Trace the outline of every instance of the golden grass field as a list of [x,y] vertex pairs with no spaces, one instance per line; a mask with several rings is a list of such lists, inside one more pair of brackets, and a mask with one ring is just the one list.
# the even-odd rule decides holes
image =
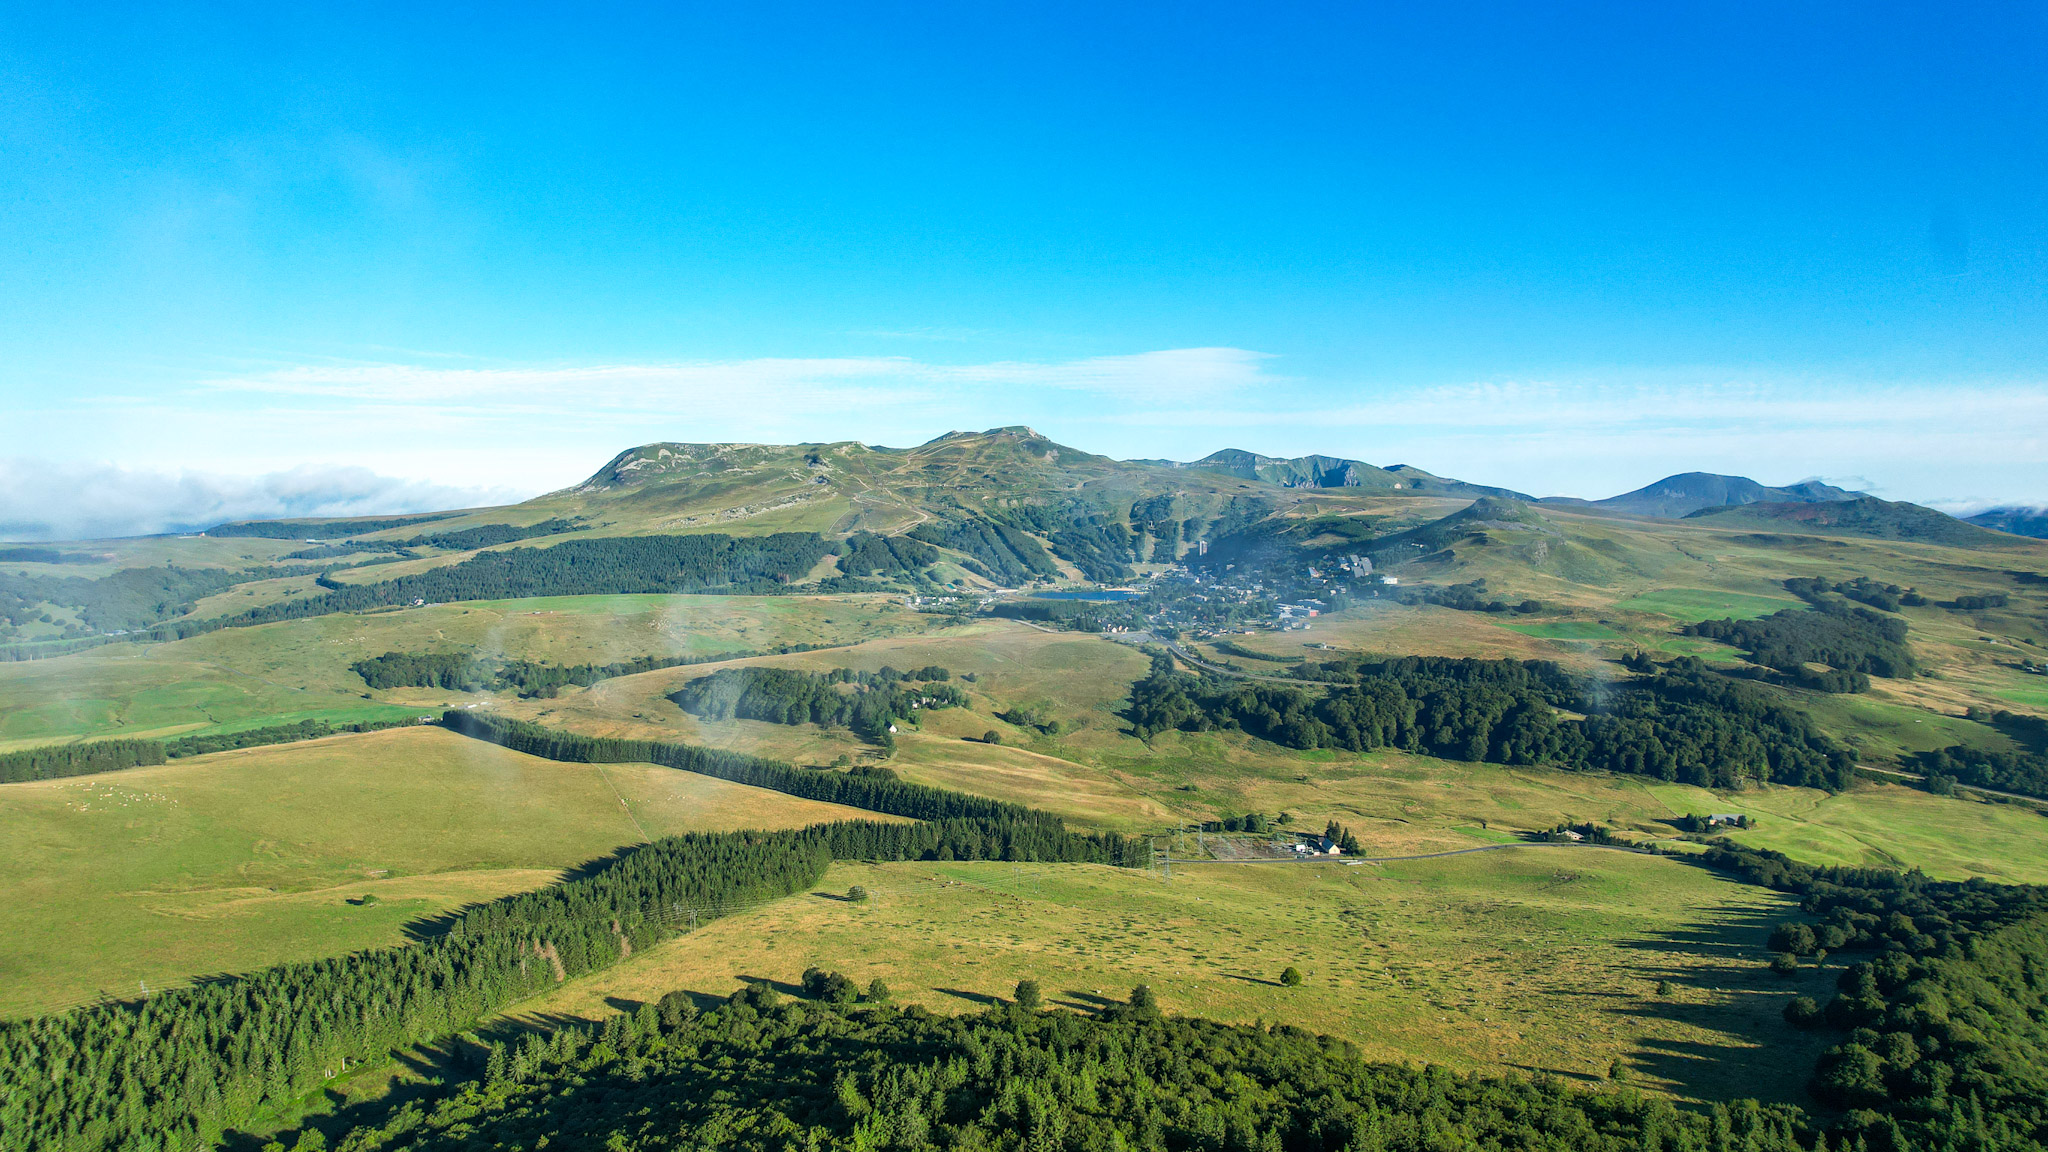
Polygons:
[[[198,976],[400,942],[405,923],[464,904],[550,883],[562,870],[647,839],[685,831],[798,826],[837,818],[886,818],[650,765],[569,765],[533,758],[433,728],[413,728],[215,754],[151,768],[0,787],[0,834],[17,874],[0,899],[0,1017],[42,1011],[103,993],[121,996]],[[368,893],[379,897],[374,905],[351,904]]]
[[[1139,742],[1118,715],[1129,683],[1147,670],[1144,654],[1096,636],[1044,632],[1004,622],[980,622],[936,636],[892,638],[845,650],[763,658],[756,662],[795,667],[915,667],[934,663],[978,677],[967,687],[974,709],[936,711],[901,733],[890,766],[908,779],[1042,807],[1082,826],[1135,833],[1250,811],[1295,816],[1294,827],[1318,827],[1331,818],[1351,825],[1377,853],[1428,851],[1470,845],[1481,829],[1534,830],[1588,820],[1656,835],[1673,835],[1670,819],[1690,812],[1751,811],[1761,823],[1746,839],[1816,862],[1918,867],[1943,877],[2048,882],[2048,825],[2032,806],[1937,797],[1896,785],[1862,784],[1842,795],[1774,786],[1721,796],[1636,777],[1445,761],[1395,752],[1296,752],[1233,733],[1167,733]],[[811,764],[880,755],[843,731],[745,721],[706,724],[678,709],[666,696],[707,668],[679,668],[614,680],[549,701],[506,702],[508,711],[580,731],[701,743]],[[1901,746],[1940,747],[1984,726],[1871,697],[1818,697],[1824,718]],[[1036,702],[1064,724],[1059,736],[1046,736],[1009,724],[996,713]],[[997,746],[979,740],[990,729],[1002,735]]]
[[[665,669],[531,701],[409,689],[369,692],[347,664],[386,651],[470,651],[563,663],[606,662],[650,653],[713,655],[801,642],[849,646],[750,661],[806,669],[948,666],[974,704],[905,725],[888,765],[909,780],[1035,805],[1083,827],[1151,835],[1178,824],[1255,810],[1305,829],[1343,821],[1376,856],[1469,848],[1583,819],[1658,837],[1684,812],[1749,812],[1759,822],[1740,839],[1814,862],[1919,867],[1938,877],[2048,883],[2048,829],[2037,810],[1864,783],[1841,795],[1774,787],[1723,795],[1636,778],[1449,762],[1397,753],[1299,753],[1227,732],[1134,738],[1119,712],[1150,660],[1131,645],[989,619],[952,624],[868,597],[588,597],[449,605],[226,631],[175,644],[120,646],[0,669],[0,749],[88,735],[173,735],[321,717],[335,721],[421,715],[466,702],[579,732],[693,742],[810,764],[883,758],[846,732],[748,722],[701,724],[667,698],[708,666]],[[678,988],[720,997],[746,977],[790,983],[813,964],[891,983],[899,998],[950,1011],[986,1002],[1031,975],[1057,1004],[1083,1009],[1149,981],[1170,1009],[1232,1020],[1282,1020],[1351,1038],[1374,1057],[1596,1077],[1617,1059],[1650,1089],[1696,1099],[1748,1094],[1795,1100],[1814,1040],[1783,1027],[1777,1012],[1795,991],[1825,996],[1830,974],[1780,979],[1761,968],[1761,942],[1786,900],[1674,861],[1587,849],[1533,847],[1417,862],[1328,866],[1180,864],[1174,881],[1089,866],[839,863],[818,892],[775,903],[662,946],[519,1009],[527,1019],[600,1015]],[[235,752],[123,773],[0,788],[0,834],[26,862],[25,878],[0,904],[0,1016],[222,972],[405,940],[406,925],[453,907],[550,882],[561,870],[646,838],[684,830],[795,825],[857,813],[643,765],[550,764],[425,728]],[[1310,631],[1229,637],[1271,655],[1318,659],[1322,650],[1556,659],[1585,670],[1636,648],[1739,664],[1734,650],[1674,634],[1684,621],[1790,608],[1782,574],[1832,574],[1876,552],[1825,541],[1772,551],[1694,531],[1563,516],[1579,539],[1628,539],[1626,556],[1587,546],[1570,575],[1503,566],[1495,587],[1552,604],[1534,618],[1374,604],[1318,618]],[[1929,607],[1907,613],[1929,675],[1853,697],[1783,696],[1873,761],[1958,742],[2005,739],[1959,716],[1965,706],[2024,706],[2045,682],[2013,667],[2038,639],[2025,617],[1966,615]],[[1898,548],[1869,574],[1933,586],[1952,565],[1941,551]],[[1054,736],[1000,715],[1026,705],[1060,722]],[[801,507],[754,514],[748,530],[819,514]],[[1297,990],[1272,983],[1288,963],[1310,974]],[[876,894],[865,904],[835,898],[856,883]]]
[[[1742,1093],[1789,1100],[1800,1087],[1772,1069],[1809,1065],[1814,1041],[1781,1023],[1783,1002],[1833,979],[1819,971],[1782,979],[1763,967],[1759,945],[1790,900],[1674,860],[1590,848],[1541,846],[1389,865],[1177,865],[1170,883],[1149,873],[1092,866],[838,863],[818,890],[717,922],[517,1008],[519,1019],[596,1018],[683,988],[709,1001],[755,979],[790,988],[808,966],[842,970],[862,984],[880,977],[898,1000],[956,1012],[1009,997],[1017,979],[1037,978],[1053,1006],[1088,1011],[1147,982],[1168,1010],[1235,1022],[1287,1022],[1354,1040],[1373,1059],[1438,1062],[1465,1071],[1551,1070],[1576,1079],[1602,1079],[1618,1058],[1644,1086],[1693,1098]],[[1308,977],[1300,988],[1281,987],[1277,975],[1292,964]],[[841,898],[855,884],[873,894],[861,904]]]

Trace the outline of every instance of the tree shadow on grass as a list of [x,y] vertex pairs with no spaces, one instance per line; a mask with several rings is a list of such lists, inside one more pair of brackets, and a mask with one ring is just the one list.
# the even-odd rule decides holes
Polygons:
[[1223,978],[1259,985],[1271,987],[1287,987],[1280,981],[1236,973],[1223,973]]
[[1077,1011],[1086,1012],[1096,1011],[1114,1005],[1122,1004],[1127,1001],[1098,993],[1068,989],[1058,994],[1059,999],[1049,999],[1050,1003]]
[[1703,1100],[1748,1097],[1813,1106],[1803,1088],[1820,1053],[1836,1039],[1825,1030],[1805,1033],[1783,1022],[1783,1008],[1796,995],[1825,999],[1833,990],[1835,968],[1807,967],[1788,979],[1769,970],[1767,942],[1770,929],[1797,914],[1790,906],[1778,909],[1716,908],[1685,925],[1616,943],[1639,958],[1619,971],[1645,984],[1665,986],[1669,993],[1640,992],[1620,994],[1627,1002],[1604,1010],[1632,1020],[1659,1020],[1689,1028],[1693,1036],[1648,1038],[1627,1061],[1641,1072],[1674,1084],[1682,1094]]
[[1597,1084],[1606,1082],[1604,1078],[1586,1073],[1532,1064],[1513,1062],[1506,1062],[1505,1066],[1515,1068],[1536,1075],[1545,1075],[1582,1083]]
[[763,984],[775,991],[786,995],[800,997],[804,994],[800,985],[765,977],[741,974],[736,977],[743,985]]
[[324,1088],[307,1100],[307,1114],[271,1133],[230,1130],[222,1134],[218,1146],[228,1152],[257,1152],[274,1140],[292,1148],[305,1131],[318,1130],[331,1146],[352,1129],[383,1123],[392,1114],[409,1104],[428,1105],[481,1073],[482,1048],[456,1035],[428,1044],[391,1051],[391,1064],[370,1069],[374,1075],[390,1077],[405,1075],[375,1097],[350,1104],[347,1094],[333,1087]]
[[1006,1002],[999,997],[983,993],[953,988],[935,987],[934,991],[971,1002],[986,1007],[1000,1006]]

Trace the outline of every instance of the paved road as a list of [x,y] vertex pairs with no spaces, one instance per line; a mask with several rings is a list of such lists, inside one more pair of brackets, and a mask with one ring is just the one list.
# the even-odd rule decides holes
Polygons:
[[[2009,792],[1958,782],[1953,786],[1957,789],[1970,791],[2037,804],[2048,804],[2048,799]],[[1855,766],[1860,770],[1917,781],[1925,781],[1923,775],[1859,764]]]
[[1314,684],[1314,682],[1291,677],[1266,676],[1236,671],[1213,664],[1195,656],[1175,642],[1165,642],[1165,647],[1176,656],[1192,666],[1217,674],[1241,679],[1300,687]]

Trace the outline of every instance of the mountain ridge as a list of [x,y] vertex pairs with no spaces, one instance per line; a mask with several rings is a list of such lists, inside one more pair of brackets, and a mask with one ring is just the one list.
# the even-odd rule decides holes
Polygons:
[[1818,502],[1766,502],[1701,509],[1683,519],[1719,524],[1749,524],[1761,527],[1784,527],[1889,540],[1915,541],[1969,547],[2019,545],[2024,539],[1963,521],[1922,505],[1861,495],[1849,500]]
[[1747,477],[1694,471],[1674,474],[1629,492],[1595,501],[1560,496],[1547,498],[1542,503],[1588,507],[1625,514],[1670,519],[1682,518],[1708,508],[1735,507],[1758,503],[1824,503],[1850,499],[1862,495],[1812,479],[1781,487],[1767,486]]
[[1159,459],[1141,459],[1128,462],[1178,470],[1213,471],[1290,488],[1349,488],[1454,495],[1507,497],[1526,501],[1535,499],[1521,492],[1441,477],[1404,463],[1382,467],[1359,460],[1315,454],[1292,458],[1267,456],[1241,449],[1222,449],[1198,460],[1187,462]]
[[1966,522],[1988,529],[2014,535],[2038,539],[2048,539],[2048,507],[1999,506],[1962,518]]

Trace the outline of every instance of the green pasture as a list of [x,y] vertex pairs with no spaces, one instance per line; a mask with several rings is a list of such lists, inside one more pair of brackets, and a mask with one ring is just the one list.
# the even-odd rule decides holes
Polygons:
[[1626,638],[1624,634],[1605,624],[1591,621],[1575,620],[1563,620],[1537,623],[1501,625],[1509,630],[1540,639],[1588,641],[1620,641]]
[[1832,795],[1804,789],[1770,788],[1719,794],[1676,785],[1653,786],[1653,795],[1672,809],[1696,813],[1721,812],[1750,814],[1758,826],[1732,835],[1743,844],[1779,851],[1810,863],[1907,869],[1917,867],[1940,879],[1984,878],[2006,883],[2048,883],[2048,818],[2031,805],[1986,802],[1963,797],[1937,797],[1901,784],[1860,783],[1848,792]]
[[[1282,1021],[1356,1041],[1372,1059],[1426,1061],[1488,1073],[1550,1071],[1581,1081],[1599,1080],[1618,1058],[1644,1087],[1696,1098],[1741,1093],[1788,1100],[1801,1090],[1774,1069],[1809,1065],[1815,1041],[1781,1023],[1784,1001],[1829,986],[1833,975],[1813,971],[1790,981],[1767,972],[1762,945],[1771,925],[1792,910],[1790,899],[1672,860],[1580,847],[1521,847],[1445,859],[1395,864],[1176,865],[1170,883],[1148,873],[1084,865],[836,864],[817,892],[776,902],[643,952],[612,969],[521,1006],[520,1015],[598,1017],[675,989],[720,998],[750,979],[793,985],[811,965],[887,982],[897,1000],[957,1012],[1007,998],[1018,979],[1036,978],[1054,1009],[1090,1010],[1147,982],[1168,1010],[1236,1022]],[[1297,989],[1279,985],[1279,971],[1292,964],[1307,977]],[[871,893],[864,903],[840,898],[855,884]]]
[[[888,766],[910,780],[1045,808],[1079,826],[1139,834],[1250,811],[1294,815],[1294,828],[1318,827],[1333,818],[1353,827],[1376,855],[1470,846],[1470,827],[1511,833],[1588,820],[1661,837],[1676,834],[1670,819],[1690,811],[1743,811],[1741,804],[1767,798],[1800,821],[1799,835],[1775,817],[1763,829],[1772,846],[1820,864],[1870,859],[1869,846],[1885,844],[1903,862],[1949,878],[1989,875],[2048,880],[2048,842],[2027,810],[1868,785],[1836,798],[1814,790],[1767,788],[1722,797],[1672,791],[1650,778],[1446,761],[1397,753],[1296,752],[1235,733],[1165,733],[1140,742],[1119,715],[1130,685],[1147,667],[1142,653],[1095,636],[1044,633],[1010,624],[981,622],[937,636],[893,638],[846,650],[764,658],[760,663],[809,668],[941,665],[977,676],[966,688],[974,707],[931,712],[899,733]],[[624,678],[550,700],[504,705],[522,715],[588,732],[703,743],[801,763],[826,764],[840,755],[883,763],[881,752],[843,731],[745,721],[704,724],[667,701],[667,693],[708,669],[683,668]],[[1865,751],[2005,740],[1990,727],[1872,696],[1837,696],[1787,691],[1788,703],[1811,710],[1830,731],[1863,734]],[[1056,737],[1011,724],[1000,714],[1019,704],[1036,704],[1063,726]],[[1989,863],[1979,846],[1989,841],[2002,847]],[[987,731],[998,732],[999,745],[981,741]]]
[[391,651],[454,651],[569,664],[614,662],[651,654],[703,657],[790,644],[842,644],[924,629],[930,621],[876,596],[816,597],[748,597],[648,595],[468,602],[396,611],[326,616],[212,633],[168,644],[115,644],[56,659],[0,664],[0,749],[84,737],[155,737],[230,730],[312,717],[340,722],[398,718],[450,700],[443,690],[370,692],[350,664]]
[[1639,594],[1615,603],[1614,608],[1663,615],[1687,623],[1723,618],[1750,619],[1801,606],[1801,602],[1790,597],[1778,598],[1720,590],[1689,588],[1668,588]]
[[0,1017],[45,1011],[104,993],[121,996],[210,974],[400,942],[405,923],[463,904],[549,883],[561,870],[656,836],[684,831],[789,826],[872,815],[649,765],[571,765],[537,759],[432,728],[413,728],[208,755],[159,767],[0,787],[0,841],[8,845],[14,879],[0,896]]

